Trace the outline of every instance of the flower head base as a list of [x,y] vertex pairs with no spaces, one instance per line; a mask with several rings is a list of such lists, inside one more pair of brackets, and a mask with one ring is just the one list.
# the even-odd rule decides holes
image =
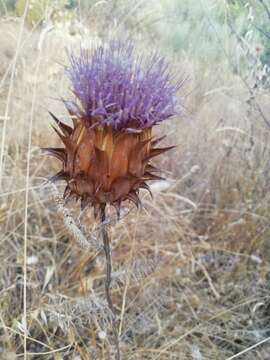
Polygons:
[[73,102],[64,102],[72,118],[73,127],[64,124],[51,114],[61,131],[55,128],[65,147],[61,148],[46,148],[45,150],[63,162],[62,171],[52,177],[52,181],[65,180],[67,184],[64,194],[64,198],[74,197],[81,200],[81,207],[94,206],[96,213],[108,204],[115,206],[119,212],[122,201],[129,200],[139,205],[139,192],[142,188],[150,190],[147,184],[148,180],[161,179],[156,173],[157,169],[151,164],[151,159],[173,147],[155,148],[161,139],[152,139],[152,126],[170,117],[176,113],[176,98],[177,86],[171,85],[168,68],[163,59],[153,56],[148,61],[134,58],[134,48],[130,45],[125,45],[119,42],[112,42],[107,46],[102,46],[96,49],[91,57],[87,52],[82,52],[78,58],[70,54],[71,65],[67,71],[71,81],[73,91],[80,104]]

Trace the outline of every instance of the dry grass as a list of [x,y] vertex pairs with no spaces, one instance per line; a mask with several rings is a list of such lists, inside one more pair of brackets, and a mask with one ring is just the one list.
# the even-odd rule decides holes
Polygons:
[[[113,296],[120,318],[121,347],[123,359],[182,360],[269,359],[270,346],[269,337],[270,311],[269,262],[269,130],[259,112],[269,115],[269,92],[260,85],[253,100],[241,74],[233,72],[224,54],[219,61],[208,64],[198,57],[192,57],[192,50],[175,53],[173,59],[176,69],[188,75],[185,104],[191,114],[187,119],[175,119],[157,128],[156,132],[168,132],[167,142],[179,144],[176,150],[159,160],[169,181],[153,185],[154,200],[149,199],[146,193],[143,199],[145,207],[141,212],[134,210],[111,228],[114,270],[113,279]],[[2,187],[0,198],[1,245],[0,250],[0,358],[4,360],[24,358],[24,339],[27,340],[27,359],[71,359],[75,360],[108,359],[112,350],[110,328],[111,317],[104,299],[104,260],[93,237],[96,225],[91,214],[86,213],[82,219],[85,236],[91,238],[93,246],[86,250],[81,248],[65,225],[63,215],[59,212],[54,198],[55,190],[45,183],[45,177],[56,169],[58,164],[41,156],[39,147],[52,145],[56,140],[49,126],[48,109],[67,120],[63,105],[56,99],[69,93],[63,67],[66,62],[64,46],[78,47],[81,41],[85,44],[96,44],[106,33],[105,24],[110,30],[110,36],[127,32],[133,36],[141,49],[153,42],[156,48],[160,45],[157,31],[150,25],[158,22],[150,8],[131,1],[126,3],[117,2],[113,19],[111,3],[93,1],[89,12],[86,3],[82,2],[83,10],[70,25],[56,24],[24,28],[21,40],[19,36],[22,18],[4,16],[0,22],[0,118],[4,149]],[[27,330],[23,322],[25,305],[27,314]],[[77,219],[76,210],[72,215]],[[3,126],[6,119],[6,132]],[[9,91],[11,95],[7,105]]]

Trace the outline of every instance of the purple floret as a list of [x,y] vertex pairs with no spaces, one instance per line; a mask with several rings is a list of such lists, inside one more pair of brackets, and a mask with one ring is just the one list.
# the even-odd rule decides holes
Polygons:
[[177,92],[182,84],[173,85],[172,78],[168,65],[163,58],[155,54],[145,57],[136,57],[134,47],[129,43],[124,43],[120,41],[111,41],[109,44],[100,46],[95,49],[93,53],[85,50],[81,50],[80,55],[69,54],[70,62],[70,66],[67,70],[72,86],[72,90],[80,102],[86,117],[92,122],[93,117],[103,124],[107,124],[118,130],[122,130],[132,128],[142,129],[156,124],[178,113],[177,108]]

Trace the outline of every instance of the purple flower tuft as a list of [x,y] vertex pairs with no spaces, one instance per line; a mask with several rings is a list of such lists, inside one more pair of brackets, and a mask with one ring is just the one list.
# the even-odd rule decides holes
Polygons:
[[70,62],[70,66],[67,70],[72,86],[72,90],[80,102],[86,117],[91,122],[93,117],[103,124],[107,124],[118,130],[122,130],[130,128],[142,129],[156,124],[178,113],[177,109],[177,92],[182,84],[173,85],[172,80],[172,75],[169,70],[169,66],[164,59],[156,54],[153,54],[148,57],[135,57],[134,47],[129,43],[126,44],[120,41],[112,41],[107,45],[103,45],[96,48],[92,54],[85,50],[81,50],[80,55],[76,57],[73,53],[69,54]]

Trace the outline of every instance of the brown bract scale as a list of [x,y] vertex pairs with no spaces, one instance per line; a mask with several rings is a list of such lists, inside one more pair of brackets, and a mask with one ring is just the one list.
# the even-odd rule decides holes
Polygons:
[[122,201],[129,200],[138,206],[140,204],[139,193],[140,189],[146,189],[151,193],[146,181],[162,179],[154,173],[158,170],[150,163],[151,159],[174,147],[158,148],[156,146],[162,138],[154,140],[152,137],[152,127],[146,128],[140,131],[128,132],[117,131],[106,125],[87,126],[83,118],[73,118],[73,128],[61,122],[52,114],[51,114],[58,126],[55,130],[59,136],[64,146],[63,148],[46,148],[45,151],[62,161],[62,169],[50,179],[52,181],[65,180],[67,184],[64,194],[65,199],[75,198],[81,200],[81,205],[82,209],[88,206],[93,206],[97,215],[100,208],[104,208],[108,204],[115,206],[118,214]]

